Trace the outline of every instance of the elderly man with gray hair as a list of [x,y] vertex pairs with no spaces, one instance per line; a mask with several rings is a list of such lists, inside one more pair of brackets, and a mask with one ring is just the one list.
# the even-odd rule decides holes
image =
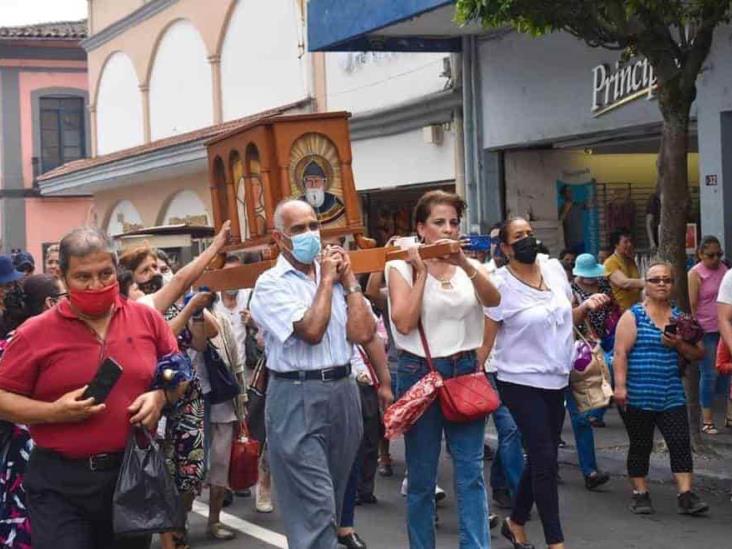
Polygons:
[[[59,260],[61,276],[68,290],[68,297],[52,309],[25,322],[14,335],[0,361],[0,419],[29,425],[36,446],[31,454],[28,472],[24,482],[28,497],[34,549],[74,549],[141,548],[150,546],[150,537],[115,539],[112,524],[112,498],[126,443],[134,424],[150,429],[155,427],[167,398],[175,399],[175,395],[150,390],[158,359],[178,351],[175,337],[160,314],[146,306],[119,297],[115,253],[107,236],[95,228],[80,228],[66,235],[59,245]],[[85,390],[105,359],[114,359],[121,367],[121,374],[102,403],[85,397]]]
[[337,549],[337,531],[345,489],[362,436],[362,423],[358,388],[350,374],[353,345],[369,342],[375,333],[374,316],[357,283],[347,253],[339,246],[329,246],[321,251],[320,223],[314,209],[305,201],[288,199],[276,207],[274,238],[280,250],[276,264],[258,278],[251,303],[251,314],[263,333],[270,374],[265,413],[270,465],[277,501],[280,508],[290,549]]

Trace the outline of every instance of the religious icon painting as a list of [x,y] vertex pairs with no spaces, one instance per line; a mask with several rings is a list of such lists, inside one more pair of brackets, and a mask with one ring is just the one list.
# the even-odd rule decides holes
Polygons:
[[302,136],[292,145],[290,160],[290,186],[292,195],[308,202],[315,210],[321,223],[333,227],[345,226],[345,209],[344,205],[340,159],[336,148],[326,136],[316,133],[310,133]]

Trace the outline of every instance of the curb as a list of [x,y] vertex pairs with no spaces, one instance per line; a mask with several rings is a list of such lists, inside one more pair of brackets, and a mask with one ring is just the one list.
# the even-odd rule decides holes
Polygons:
[[[609,450],[597,449],[596,458],[599,469],[613,476],[627,477],[626,458],[625,450]],[[701,467],[695,465],[694,474],[695,485],[714,490],[729,491],[732,474]],[[653,454],[651,460],[648,477],[649,481],[659,483],[672,483],[674,478],[671,472],[667,454]],[[579,467],[576,449],[572,447],[558,449],[558,464]],[[497,436],[492,433],[486,433],[486,439],[490,440],[497,445]],[[699,463],[700,459],[696,458],[694,462]]]

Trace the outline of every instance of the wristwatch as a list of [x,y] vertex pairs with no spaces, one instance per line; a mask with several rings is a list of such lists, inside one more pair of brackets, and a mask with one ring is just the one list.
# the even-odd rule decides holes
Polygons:
[[362,293],[362,288],[358,283],[354,285],[344,289],[344,294],[346,297],[354,293]]

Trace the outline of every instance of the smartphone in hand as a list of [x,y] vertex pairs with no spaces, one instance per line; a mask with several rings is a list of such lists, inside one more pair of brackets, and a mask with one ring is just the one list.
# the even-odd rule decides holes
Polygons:
[[94,377],[89,384],[82,397],[82,399],[94,398],[96,405],[105,402],[111,391],[121,376],[123,369],[112,357],[107,357],[100,365]]

